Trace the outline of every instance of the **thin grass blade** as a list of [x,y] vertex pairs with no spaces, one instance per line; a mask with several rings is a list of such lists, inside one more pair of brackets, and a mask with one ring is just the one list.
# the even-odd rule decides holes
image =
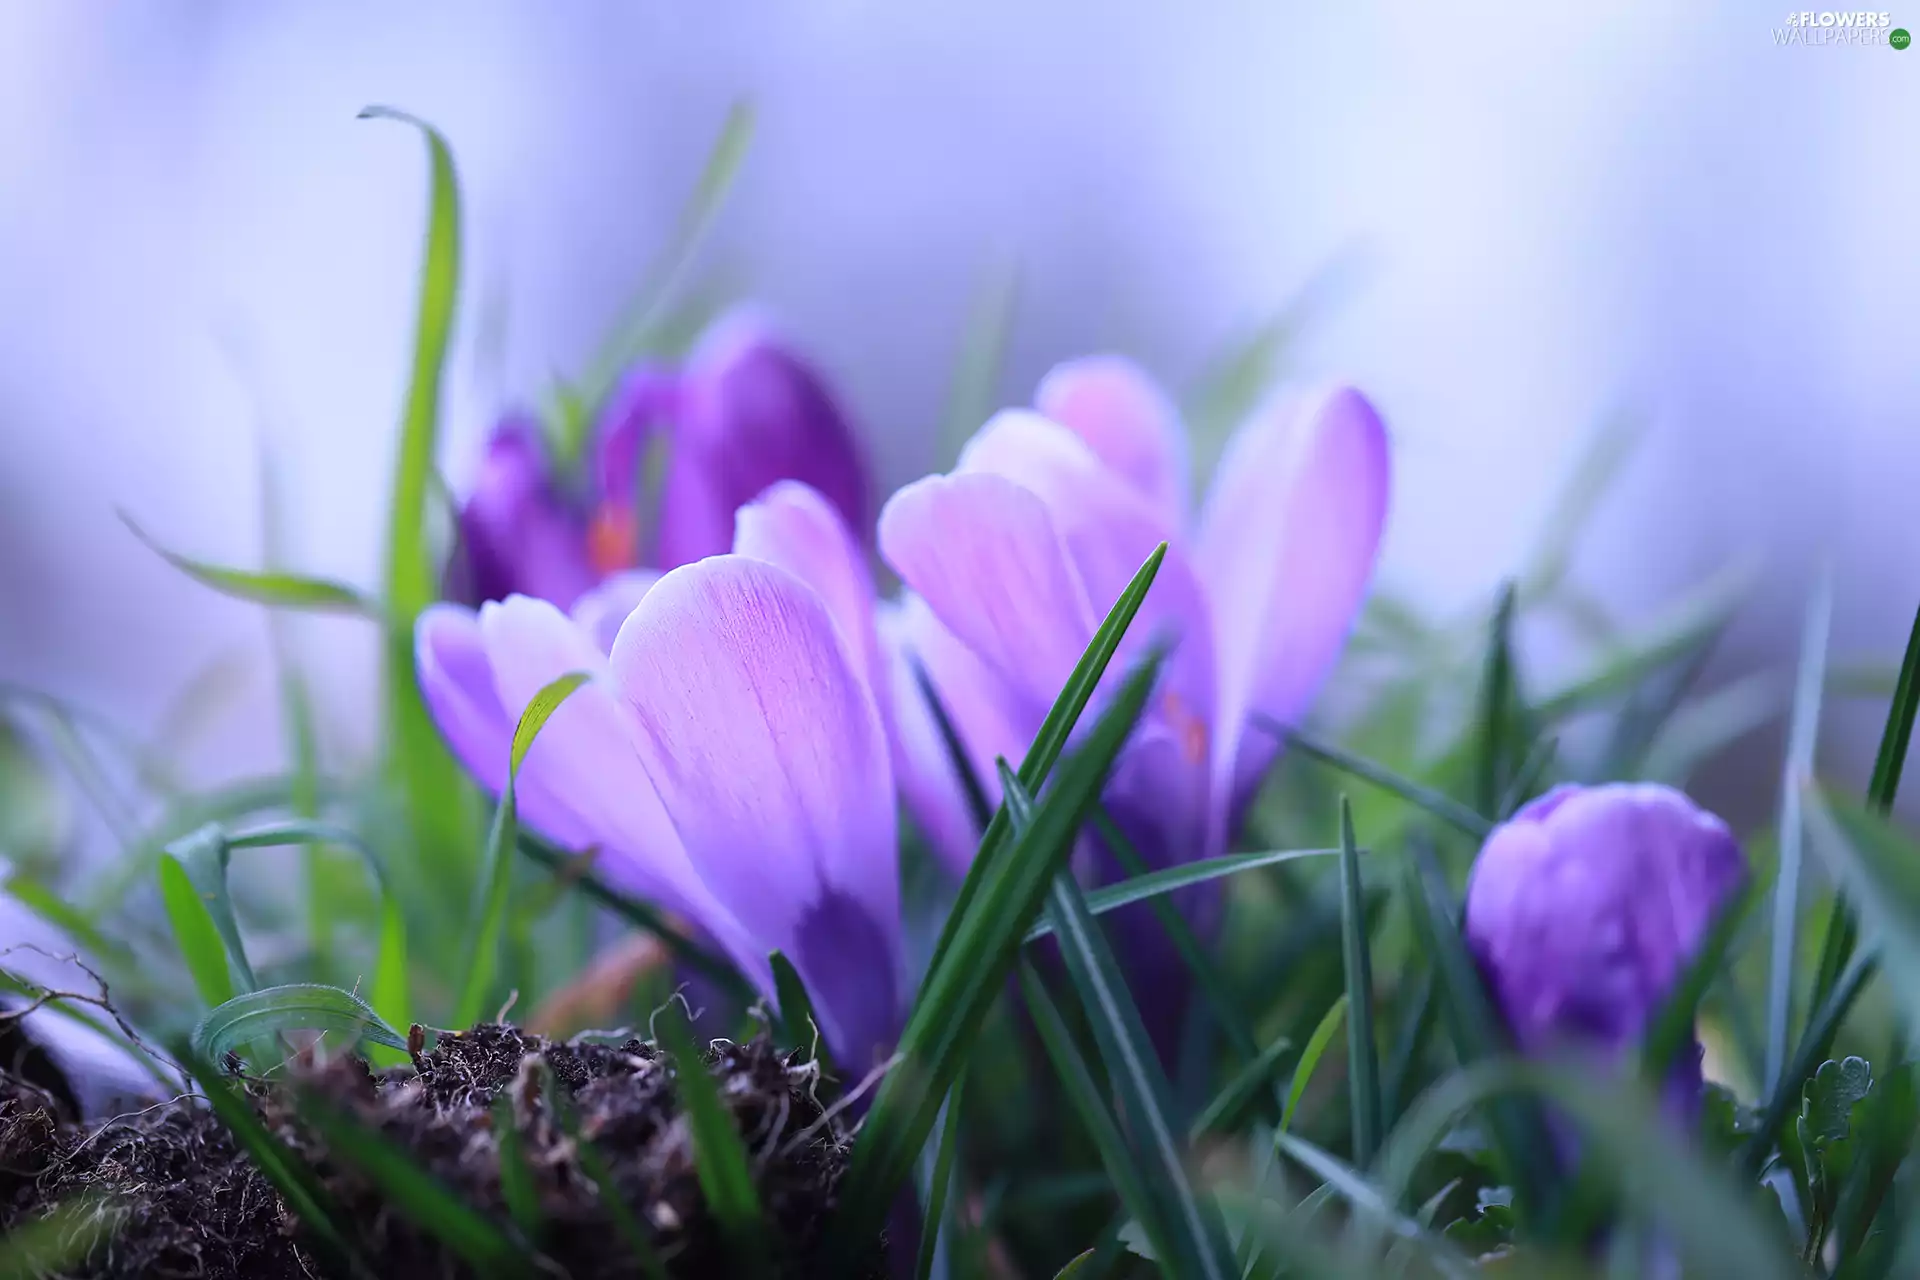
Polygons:
[[251,571],[221,566],[175,553],[156,542],[123,511],[119,517],[137,539],[183,573],[221,593],[239,599],[276,607],[322,612],[346,613],[378,620],[383,616],[378,602],[353,587],[333,581],[278,571]]
[[1354,1166],[1364,1170],[1370,1165],[1381,1135],[1382,1111],[1373,1014],[1371,957],[1358,851],[1354,836],[1351,806],[1342,795],[1340,873],[1343,948],[1349,1039],[1349,1088],[1351,1111],[1351,1138]]
[[936,1153],[924,1208],[922,1227],[914,1274],[916,1280],[931,1280],[941,1238],[949,1229],[950,1189],[953,1170],[960,1144],[961,1106],[964,1082],[964,1077],[945,1101],[946,1112]]
[[1396,795],[1476,840],[1482,840],[1491,832],[1493,824],[1489,819],[1451,798],[1382,766],[1256,713],[1250,722],[1273,734],[1292,748],[1350,775],[1371,783]]
[[674,1061],[676,1088],[683,1111],[692,1129],[697,1177],[710,1209],[744,1274],[764,1274],[768,1261],[760,1205],[746,1149],[680,1010],[670,1007],[655,1022],[664,1048]]

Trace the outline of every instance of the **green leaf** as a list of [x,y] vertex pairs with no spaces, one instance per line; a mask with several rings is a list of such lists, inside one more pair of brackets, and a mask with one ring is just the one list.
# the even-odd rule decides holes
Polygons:
[[42,1216],[28,1221],[23,1218],[0,1238],[0,1280],[41,1280],[45,1277],[76,1273],[97,1248],[109,1241],[126,1219],[114,1212],[113,1202],[103,1196],[83,1192],[72,1196]]
[[202,1001],[212,1008],[233,998],[234,988],[228,962],[228,952],[206,902],[196,888],[179,860],[169,854],[160,859],[158,873],[163,903],[177,942]]
[[339,1207],[311,1168],[267,1129],[247,1099],[219,1072],[205,1060],[196,1057],[188,1046],[178,1046],[173,1053],[201,1089],[211,1111],[318,1244],[320,1251],[354,1276],[369,1276],[375,1273],[338,1224],[343,1220]]
[[1342,1025],[1348,1009],[1348,997],[1343,993],[1329,1008],[1316,1026],[1301,1054],[1288,1089],[1285,1108],[1279,1123],[1279,1131],[1284,1132],[1289,1128],[1320,1061]]
[[1842,1060],[1824,1062],[1804,1088],[1804,1112],[1809,1134],[1816,1145],[1823,1146],[1844,1142],[1852,1133],[1854,1107],[1867,1097],[1872,1081],[1871,1066],[1864,1058],[1850,1056]]
[[1771,1092],[1780,1086],[1787,1055],[1800,898],[1803,828],[1801,818],[1802,780],[1811,777],[1818,724],[1831,610],[1831,588],[1824,579],[1807,607],[1803,629],[1800,663],[1782,782],[1779,823],[1779,865],[1775,880],[1771,959],[1767,995],[1767,1037],[1765,1043],[1764,1090]]
[[964,1076],[946,1101],[946,1111],[923,1211],[921,1235],[914,1274],[916,1280],[930,1280],[942,1234],[948,1229],[951,1176],[960,1145],[961,1096],[964,1091]]
[[374,1186],[382,1203],[434,1238],[483,1276],[533,1276],[538,1266],[527,1249],[419,1164],[415,1156],[397,1142],[311,1093],[298,1100],[300,1118],[322,1138],[332,1158],[352,1168]]
[[192,1051],[208,1061],[222,1061],[228,1052],[287,1030],[297,1029],[348,1032],[354,1042],[362,1039],[394,1049],[405,1050],[408,1042],[358,997],[338,987],[313,983],[292,983],[245,993],[220,1004],[199,1021],[192,1034]]
[[[1142,901],[1151,900],[1184,888],[1256,869],[1312,858],[1334,857],[1339,849],[1321,849],[1273,850],[1200,859],[1125,879],[1084,894],[1088,908],[1096,917]],[[1036,923],[1023,940],[1029,944],[1053,933],[1053,923],[1049,917]]]
[[[1004,804],[989,827],[948,922],[899,1041],[899,1064],[883,1081],[853,1149],[842,1193],[842,1209],[833,1226],[832,1256],[849,1259],[872,1237],[923,1145],[942,1099],[971,1051],[977,1032],[1016,958],[1023,935],[1039,911],[1054,871],[1064,863],[1153,687],[1164,654],[1156,649],[1122,685],[1082,746],[1065,763],[1025,834],[1007,842],[1008,815]],[[1030,791],[1043,780],[1141,600],[1166,550],[1161,544],[1097,633],[1028,753],[1020,779]]]
[[137,539],[188,576],[224,594],[247,601],[278,607],[323,612],[342,612],[378,620],[383,616],[379,603],[353,587],[333,581],[277,571],[251,571],[219,566],[175,553],[155,542],[123,511],[119,517]]
[[1069,1028],[1032,965],[1023,958],[1017,968],[1020,985],[1037,1034],[1068,1100],[1093,1143],[1113,1191],[1149,1238],[1164,1244],[1167,1237],[1159,1203],[1148,1190],[1146,1180]]
[[812,1001],[798,972],[780,950],[774,950],[769,956],[779,1008],[780,1022],[789,1047],[810,1049],[823,1074],[833,1075],[833,1067],[828,1049],[818,1030],[819,1026]]
[[1340,875],[1343,951],[1349,1035],[1349,1069],[1353,1163],[1362,1170],[1369,1166],[1380,1137],[1382,1114],[1372,1001],[1372,972],[1367,926],[1350,803],[1342,795]]
[[1250,722],[1271,732],[1290,747],[1331,766],[1389,791],[1476,840],[1482,840],[1492,831],[1493,823],[1487,818],[1443,794],[1397,774],[1391,770],[1255,713]]
[[676,1087],[681,1106],[692,1130],[697,1178],[728,1249],[733,1252],[743,1274],[764,1273],[768,1258],[759,1201],[746,1149],[681,1013],[670,1006],[655,1020],[663,1047],[674,1061]]
[[395,120],[419,129],[427,143],[430,173],[428,218],[409,381],[389,503],[385,574],[387,631],[385,655],[388,749],[413,840],[426,873],[439,889],[459,895],[471,881],[473,837],[468,783],[442,741],[419,690],[414,665],[414,627],[418,614],[438,596],[438,576],[427,522],[438,435],[442,382],[458,300],[462,233],[458,180],[449,146],[437,129],[401,111],[369,106],[360,117]]
[[[1068,974],[1078,992],[1129,1132],[1133,1134],[1145,1181],[1158,1199],[1170,1209],[1166,1224],[1170,1234],[1168,1258],[1197,1275],[1223,1280],[1233,1272],[1221,1225],[1210,1204],[1204,1204],[1188,1178],[1177,1128],[1168,1118],[1170,1089],[1158,1056],[1118,966],[1069,868],[1056,873],[1048,906]],[[1026,831],[1033,818],[1032,802],[1004,758],[999,763],[1003,793],[1016,834]]]
[[1920,714],[1920,611],[1916,611],[1895,690],[1884,727],[1868,792],[1869,803],[1883,812],[1890,809],[1898,792],[1904,764],[1916,721]]
[[1091,1280],[1092,1275],[1091,1266],[1099,1251],[1089,1248],[1075,1257],[1055,1273],[1054,1280]]
[[464,1029],[478,1022],[497,967],[500,943],[511,895],[513,851],[517,836],[515,787],[517,773],[540,730],[566,699],[591,677],[585,672],[570,672],[552,680],[535,693],[519,716],[511,743],[508,774],[496,811],[486,850],[483,885],[484,889],[469,936],[471,940],[465,979],[454,1012],[454,1026]]

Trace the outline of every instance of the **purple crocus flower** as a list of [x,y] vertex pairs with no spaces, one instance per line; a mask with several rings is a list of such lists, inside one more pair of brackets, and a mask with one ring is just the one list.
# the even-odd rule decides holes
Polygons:
[[[866,471],[857,440],[821,379],[749,312],[717,321],[679,368],[642,367],[627,377],[596,428],[596,454],[588,474],[575,483],[556,475],[533,422],[510,416],[491,434],[478,478],[459,515],[460,545],[448,597],[473,604],[525,593],[567,608],[604,577],[640,565],[665,570],[729,550],[735,511],[779,479],[800,479],[823,493],[853,530],[868,528],[869,510]],[[657,431],[667,444],[669,459],[654,541],[643,547],[638,476],[643,448]]]
[[[1562,785],[1532,801],[1489,836],[1474,865],[1465,907],[1465,937],[1519,1050],[1527,1055],[1569,1050],[1614,1059],[1635,1049],[1704,941],[1715,919],[1746,883],[1747,867],[1740,847],[1724,823],[1672,788],[1651,784],[1612,784],[1590,788]],[[1676,1064],[1665,1089],[1665,1106],[1674,1121],[1690,1131],[1697,1117],[1702,1085],[1701,1050],[1696,1041]],[[1573,1144],[1562,1134],[1563,1153]]]
[[850,529],[865,533],[870,519],[867,471],[856,436],[820,376],[776,336],[769,324],[755,312],[739,311],[722,318],[707,331],[675,375],[644,369],[629,382],[610,413],[600,452],[600,485],[615,509],[633,509],[642,451],[655,430],[667,432],[669,450],[656,544],[648,559],[660,568],[670,568],[727,550],[733,541],[735,512],[780,479],[797,479],[826,496]]
[[[422,614],[415,633],[420,682],[441,731],[469,769],[497,793],[504,780],[513,722],[536,691],[567,671],[586,671],[592,677],[558,709],[531,747],[516,785],[523,821],[571,848],[598,850],[598,868],[614,882],[683,916],[717,944],[770,998],[774,996],[767,953],[779,948],[793,961],[814,999],[828,1044],[856,1072],[876,1062],[897,1033],[900,1011],[897,834],[889,742],[869,679],[872,645],[858,635],[860,598],[838,590],[865,573],[856,544],[818,496],[796,484],[741,513],[743,553],[715,556],[668,572],[620,574],[578,601],[570,617],[548,602],[518,595],[474,610],[439,604]],[[763,539],[778,552],[778,562],[750,554]]]
[[[1100,621],[1155,545],[1166,540],[1170,550],[1115,663],[1115,677],[1157,633],[1178,637],[1155,699],[1117,765],[1105,799],[1116,820],[1151,865],[1164,866],[1220,851],[1280,746],[1271,733],[1248,727],[1256,711],[1286,725],[1299,719],[1340,651],[1370,579],[1386,511],[1389,473],[1385,430],[1370,404],[1351,388],[1321,390],[1277,402],[1254,417],[1230,442],[1197,525],[1189,527],[1184,434],[1171,403],[1133,364],[1102,356],[1058,366],[1041,382],[1035,411],[1005,410],[968,443],[954,471],[909,484],[891,498],[879,518],[879,548],[911,591],[882,625],[897,650],[922,662],[991,797],[999,795],[993,757],[1018,761]],[[901,786],[917,818],[957,871],[965,868],[977,837],[952,766],[898,657],[893,678],[902,753]],[[1125,947],[1142,975],[1177,967],[1150,921]],[[1205,926],[1218,898],[1205,890],[1187,893],[1183,907]],[[1177,997],[1157,1001],[1164,1019],[1177,1026]]]

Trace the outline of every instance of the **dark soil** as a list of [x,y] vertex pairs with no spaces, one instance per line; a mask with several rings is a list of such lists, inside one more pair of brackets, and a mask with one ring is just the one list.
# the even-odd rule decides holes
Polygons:
[[[506,1026],[484,1025],[442,1040],[408,1067],[374,1074],[357,1057],[291,1065],[278,1084],[248,1078],[245,1093],[270,1128],[311,1165],[337,1209],[335,1219],[372,1275],[410,1279],[486,1275],[411,1222],[393,1196],[328,1147],[305,1119],[316,1103],[380,1133],[498,1228],[515,1230],[502,1180],[496,1117],[510,1116],[537,1200],[536,1273],[584,1280],[645,1275],[622,1231],[639,1224],[672,1277],[717,1278],[741,1274],[741,1261],[705,1209],[688,1124],[676,1104],[673,1069],[652,1045],[633,1039],[619,1045],[554,1043]],[[89,1206],[67,1238],[77,1242],[53,1276],[258,1279],[353,1275],[329,1257],[310,1225],[291,1212],[202,1103],[182,1099],[89,1131],[73,1122],[64,1097],[0,1065],[0,1231],[21,1228],[64,1204]],[[707,1063],[749,1152],[772,1239],[769,1249],[780,1276],[850,1278],[882,1274],[881,1247],[855,1271],[828,1268],[818,1254],[847,1152],[845,1132],[813,1096],[813,1071],[762,1039],[748,1044],[714,1043]],[[581,1161],[567,1121],[605,1164],[625,1210],[616,1217]]]

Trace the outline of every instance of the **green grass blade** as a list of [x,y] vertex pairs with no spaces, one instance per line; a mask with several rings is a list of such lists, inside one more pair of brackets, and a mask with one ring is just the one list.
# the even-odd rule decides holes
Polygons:
[[1348,997],[1343,993],[1324,1014],[1306,1043],[1288,1087],[1285,1106],[1277,1129],[1283,1133],[1291,1126],[1299,1105],[1322,1058],[1345,1020],[1348,1008]]
[[1363,1170],[1370,1165],[1380,1137],[1382,1118],[1377,1051],[1373,1022],[1372,967],[1358,853],[1354,835],[1351,806],[1342,795],[1340,876],[1343,950],[1349,1037],[1349,1078],[1353,1164]]
[[1897,795],[1909,745],[1920,709],[1920,610],[1916,613],[1877,754],[1868,793],[1870,803],[1883,812],[1890,810]]
[[[1087,893],[1085,897],[1089,909],[1096,917],[1139,902],[1159,898],[1180,889],[1253,870],[1301,860],[1338,856],[1339,850],[1334,848],[1275,850],[1216,856],[1136,875]],[[1030,943],[1051,934],[1054,927],[1050,918],[1035,924],[1024,940]]]
[[159,863],[158,872],[163,904],[182,955],[202,1001],[211,1009],[233,998],[234,984],[229,967],[228,952],[207,905],[179,861],[170,855],[163,855]]
[[1018,967],[1019,982],[1038,1037],[1065,1094],[1098,1153],[1112,1189],[1129,1215],[1139,1222],[1159,1256],[1173,1256],[1159,1201],[1152,1195],[1100,1087],[1066,1023],[1037,972],[1023,958]]
[[429,502],[438,436],[442,383],[458,300],[462,231],[458,178],[445,137],[423,121],[387,107],[368,107],[360,117],[392,119],[419,129],[427,143],[430,171],[428,216],[409,382],[391,492],[387,530],[385,679],[391,774],[397,781],[416,849],[431,882],[458,895],[471,883],[474,841],[465,777],[441,740],[419,690],[414,667],[414,624],[418,614],[438,596],[438,577],[428,529]]
[[[1086,1011],[1095,1040],[1146,1171],[1145,1180],[1170,1208],[1167,1223],[1172,1236],[1170,1258],[1183,1260],[1199,1276],[1221,1280],[1234,1273],[1223,1230],[1211,1205],[1203,1202],[1188,1177],[1178,1129],[1169,1118],[1171,1089],[1140,1015],[1107,942],[1069,869],[1056,873],[1048,904],[1065,966]],[[1032,802],[1004,758],[999,763],[1002,787],[1015,831],[1024,832],[1033,819]]]
[[434,1238],[484,1276],[533,1276],[538,1267],[528,1249],[421,1166],[414,1153],[315,1095],[302,1097],[298,1109],[302,1120],[323,1140],[331,1157],[354,1169],[377,1189],[384,1204]]
[[944,458],[954,458],[963,444],[1001,404],[998,388],[1019,296],[1020,277],[1017,265],[1010,261],[995,264],[984,276],[968,316],[948,394],[939,438]]
[[254,1165],[279,1194],[288,1209],[311,1232],[321,1251],[351,1275],[364,1277],[376,1274],[339,1225],[345,1218],[314,1172],[266,1127],[244,1096],[218,1071],[185,1046],[177,1046],[173,1053],[200,1088],[210,1109]]
[[514,1100],[508,1091],[503,1090],[496,1097],[491,1110],[491,1119],[498,1153],[499,1173],[503,1197],[516,1230],[528,1241],[537,1241],[542,1237],[543,1223],[538,1190],[514,1109]]
[[348,991],[324,984],[294,983],[252,991],[230,999],[206,1014],[194,1028],[191,1042],[194,1053],[207,1061],[222,1061],[228,1052],[287,1030],[300,1029],[344,1032],[351,1036],[350,1042],[364,1040],[397,1050],[405,1050],[408,1042],[366,1003]]
[[1294,1160],[1352,1206],[1358,1216],[1373,1227],[1417,1245],[1425,1255],[1425,1261],[1443,1276],[1465,1280],[1480,1273],[1443,1241],[1430,1235],[1416,1220],[1406,1216],[1390,1205],[1357,1168],[1336,1158],[1332,1154],[1283,1130],[1274,1133],[1274,1147]]
[[617,1233],[648,1280],[668,1280],[667,1271],[645,1228],[626,1201],[606,1159],[581,1132],[578,1116],[573,1107],[550,1086],[549,1101],[574,1149],[576,1159],[582,1171],[594,1185],[603,1206]]
[[663,1047],[674,1061],[676,1087],[681,1107],[692,1129],[697,1177],[710,1209],[743,1274],[760,1274],[766,1270],[768,1258],[759,1201],[746,1149],[702,1056],[695,1046],[690,1028],[679,1010],[669,1006],[655,1021]]
[[1281,1035],[1259,1051],[1258,1055],[1243,1067],[1205,1104],[1189,1127],[1189,1140],[1196,1141],[1210,1133],[1223,1131],[1233,1124],[1249,1100],[1264,1086],[1272,1086],[1275,1069],[1280,1060],[1293,1046],[1290,1039]]
[[942,1126],[924,1209],[921,1234],[914,1272],[915,1280],[931,1280],[941,1235],[948,1229],[951,1178],[960,1143],[962,1095],[964,1091],[964,1075],[946,1101],[946,1116]]
[[0,1237],[0,1280],[37,1280],[80,1272],[85,1261],[113,1236],[125,1219],[115,1213],[112,1201],[96,1194],[82,1193],[71,1196],[41,1217],[15,1225]]
[[[900,1062],[881,1084],[853,1150],[843,1187],[842,1210],[833,1227],[833,1256],[848,1258],[873,1237],[896,1190],[903,1184],[926,1140],[940,1102],[964,1064],[982,1022],[1015,961],[1023,935],[1040,910],[1052,875],[1065,861],[1155,683],[1164,654],[1156,649],[1123,684],[1081,748],[1066,760],[1025,834],[1010,843],[1006,857],[990,859],[991,872],[965,909],[957,909],[943,936],[946,943],[930,967],[897,1046]],[[1039,773],[1047,744],[1038,739],[1027,760]],[[1003,805],[994,825],[1007,821]],[[982,873],[978,859],[969,881]],[[1104,643],[1098,635],[1091,655]]]
[[119,518],[139,541],[185,574],[223,594],[243,600],[281,608],[352,614],[378,620],[383,616],[378,602],[355,588],[337,582],[278,571],[252,571],[225,567],[183,556],[158,544],[123,511]]
[[1350,775],[1371,783],[1396,795],[1476,840],[1485,839],[1494,825],[1489,819],[1447,796],[1402,776],[1376,763],[1304,734],[1256,713],[1250,721],[1272,733],[1288,746]]
[[1800,663],[1782,778],[1779,821],[1779,865],[1775,882],[1771,956],[1769,970],[1763,1090],[1769,1094],[1779,1087],[1786,1058],[1792,1010],[1804,831],[1801,818],[1802,780],[1811,777],[1817,734],[1831,610],[1831,588],[1823,579],[1807,607],[1803,629]]
[[511,854],[517,835],[514,790],[517,773],[541,728],[566,699],[590,678],[586,672],[568,672],[537,690],[518,719],[510,748],[509,770],[488,840],[483,882],[484,890],[470,934],[471,941],[466,975],[454,1012],[455,1028],[468,1028],[479,1020],[497,968],[499,950],[510,898],[513,860]]
[[1054,1275],[1054,1280],[1091,1280],[1096,1273],[1092,1268],[1098,1253],[1097,1249],[1089,1248],[1071,1260]]
[[[1029,793],[1037,793],[1047,778],[1151,586],[1167,551],[1164,543],[1155,549],[1122,593],[1091,640],[1028,749],[1018,774]],[[998,873],[998,860],[1009,843],[1008,819],[1003,805],[988,822],[973,862],[960,887],[929,962],[928,979],[939,968],[949,943],[968,914],[974,897],[984,883]],[[957,738],[948,743],[957,760],[965,760],[965,752],[958,750]]]
[[824,1075],[833,1075],[833,1067],[827,1047],[818,1030],[819,1025],[811,999],[798,972],[780,950],[774,950],[769,956],[779,1007],[780,1018],[789,1047],[811,1050]]
[[1480,721],[1480,738],[1476,776],[1476,809],[1482,814],[1497,814],[1507,786],[1507,763],[1516,745],[1508,739],[1512,717],[1510,708],[1518,701],[1512,640],[1516,593],[1512,582],[1502,585],[1494,611],[1482,679]]

